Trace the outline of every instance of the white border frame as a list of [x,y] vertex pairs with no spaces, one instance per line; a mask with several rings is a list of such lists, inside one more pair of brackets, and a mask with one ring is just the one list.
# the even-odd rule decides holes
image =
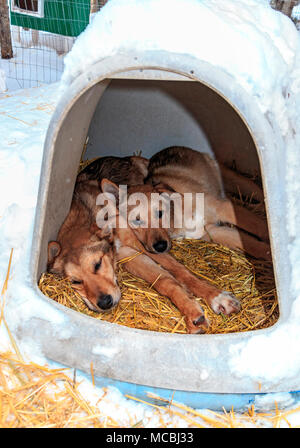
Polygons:
[[10,7],[12,12],[16,12],[17,13],[26,15],[40,18],[44,18],[44,0],[38,0],[38,12],[25,10],[15,5],[15,1],[17,0],[11,0],[10,3]]

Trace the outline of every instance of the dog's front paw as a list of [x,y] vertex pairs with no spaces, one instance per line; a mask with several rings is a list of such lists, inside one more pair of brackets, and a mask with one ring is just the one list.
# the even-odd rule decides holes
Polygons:
[[207,328],[209,327],[209,323],[206,317],[205,316],[204,312],[200,305],[196,302],[194,302],[193,307],[191,307],[189,311],[190,311],[185,317],[188,333],[193,334],[201,334],[205,333]]
[[241,307],[241,305],[238,299],[232,294],[226,291],[222,291],[221,293],[212,299],[211,303],[211,307],[213,311],[217,314],[224,313],[222,314],[228,315],[232,313],[236,313],[240,311]]

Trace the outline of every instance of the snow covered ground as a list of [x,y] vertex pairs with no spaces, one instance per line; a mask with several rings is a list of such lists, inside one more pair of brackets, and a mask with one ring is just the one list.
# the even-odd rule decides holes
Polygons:
[[[60,87],[58,83],[28,89],[18,90],[18,81],[11,78],[7,61],[0,60],[0,189],[1,193],[0,198],[0,291],[5,283],[9,257],[14,248],[7,293],[0,295],[5,317],[5,303],[11,299],[10,291],[12,288],[22,297],[26,290],[21,283],[23,264],[28,259],[31,243],[31,239],[42,157],[43,143],[46,129],[61,93]],[[170,427],[188,427],[187,420],[179,416],[165,412],[158,415],[157,410],[124,397],[118,390],[111,388],[107,391],[94,386],[89,376],[79,372],[76,377],[81,383],[80,390],[87,400],[96,406],[99,399],[105,394],[105,400],[100,402],[101,411],[110,415],[122,426],[132,426],[132,422],[142,421],[142,426],[159,427],[163,422]],[[238,72],[245,88],[251,91],[257,97],[262,109],[269,110],[271,97],[276,99],[275,111],[280,118],[285,108],[280,95],[281,84],[275,74],[276,84],[264,78],[264,73],[256,70],[254,65],[245,60],[239,60]],[[297,43],[294,35],[284,48],[278,36],[280,26],[288,26],[286,21],[278,22],[278,27],[275,31],[271,20],[267,23],[269,36],[266,35],[265,45],[269,48],[270,56],[274,58],[274,73],[278,72],[282,76],[289,76],[288,68],[293,62],[293,51]],[[300,402],[296,402],[290,394],[278,394],[277,396],[258,398],[255,404],[256,408],[265,410],[274,407],[274,398],[280,407],[290,410],[299,408]],[[84,67],[80,60],[85,37],[83,36],[73,52],[67,57],[67,69],[64,75],[64,83],[70,82]],[[20,348],[25,358],[42,364],[50,361],[41,358],[39,354],[33,352],[28,342],[24,341]],[[0,351],[13,350],[10,338],[3,323],[0,319]],[[300,410],[279,421],[279,425],[288,427],[300,425]],[[42,57],[42,53],[36,53],[35,49],[29,47],[24,53],[27,61]],[[258,86],[264,85],[265,92],[276,92],[275,97],[271,95],[260,96]],[[95,48],[91,48],[85,63],[90,65],[93,61]],[[33,74],[36,79],[44,80],[44,69],[40,60],[41,72]],[[248,31],[252,30],[250,10],[243,12],[248,21]],[[273,422],[260,419],[258,425],[271,426]],[[257,0],[243,0],[250,7],[257,4]],[[223,51],[223,65],[230,64],[230,60]],[[283,133],[287,123],[287,117],[280,120]],[[255,38],[249,47],[255,57]],[[58,57],[54,51],[50,53],[53,61]],[[276,59],[277,50],[281,53],[283,59]],[[24,74],[24,78],[32,76],[32,72],[28,71]],[[111,4],[121,4],[129,3],[118,0]],[[204,416],[210,410],[199,410]],[[222,8],[222,1],[218,0],[218,8]],[[97,19],[93,23],[94,31],[97,24]],[[61,367],[53,363],[51,367],[56,368]],[[99,42],[108,42],[105,37]],[[53,79],[49,72],[49,83]],[[114,25],[108,21],[108,28]],[[245,66],[248,71],[245,77]],[[249,426],[253,426],[253,422],[249,422]],[[21,300],[26,301],[25,295]],[[229,19],[231,13],[227,11]]]

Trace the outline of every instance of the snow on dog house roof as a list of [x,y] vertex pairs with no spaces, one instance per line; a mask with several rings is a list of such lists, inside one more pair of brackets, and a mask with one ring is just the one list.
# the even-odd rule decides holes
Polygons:
[[[63,319],[25,319],[17,324],[19,336],[34,338],[38,331],[38,346],[49,358],[88,371],[92,360],[96,376],[135,384],[189,392],[222,393],[230,394],[293,391],[300,389],[300,346],[298,342],[300,337],[300,241],[297,231],[300,227],[300,208],[298,202],[300,159],[298,153],[300,134],[299,108],[300,104],[300,38],[291,20],[269,8],[268,1],[250,0],[160,0],[111,0],[96,16],[92,23],[80,36],[65,61],[65,71],[61,83],[62,97],[53,115],[46,137],[32,251],[32,279],[34,286],[46,263],[47,242],[54,238],[70,204],[81,151],[98,104],[111,87],[122,81],[135,84],[133,80],[158,83],[175,82],[179,91],[189,84],[196,93],[198,86],[203,90],[201,118],[205,115],[207,96],[214,95],[217,104],[225,104],[250,146],[257,151],[265,193],[281,317],[277,324],[267,330],[232,335],[172,335],[135,330],[92,319],[69,310],[59,310]],[[215,123],[222,129],[222,122],[215,107]],[[41,304],[46,300],[35,285]]]

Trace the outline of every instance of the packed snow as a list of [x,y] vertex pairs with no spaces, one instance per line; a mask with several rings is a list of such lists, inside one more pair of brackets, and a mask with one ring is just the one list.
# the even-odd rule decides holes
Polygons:
[[[72,50],[65,59],[65,70],[61,83],[13,92],[9,90],[0,95],[0,188],[2,192],[0,199],[0,281],[4,283],[11,249],[14,249],[12,267],[5,302],[14,301],[16,307],[15,321],[8,322],[12,331],[19,320],[43,315],[55,322],[64,319],[56,309],[46,303],[41,307],[32,290],[28,270],[30,252],[44,141],[50,119],[63,91],[83,72],[96,62],[117,52],[152,50],[163,50],[178,53],[188,53],[219,67],[236,78],[239,84],[254,98],[262,113],[274,116],[286,144],[288,170],[285,184],[290,193],[290,230],[291,240],[290,255],[293,263],[292,282],[296,297],[289,320],[265,334],[259,333],[232,347],[230,360],[232,369],[237,375],[250,377],[258,382],[293,377],[300,369],[300,243],[297,233],[299,217],[294,214],[295,199],[300,189],[299,171],[300,117],[300,39],[295,27],[288,18],[270,8],[267,0],[155,0],[111,0],[95,17],[84,33],[80,35]],[[149,408],[124,400],[118,391],[112,389],[106,406],[115,407],[117,402],[121,406],[120,416],[128,409],[142,417],[149,414]],[[21,342],[21,350],[31,359],[37,362],[45,362],[42,353],[32,347],[29,339]],[[4,326],[0,326],[0,350],[10,345]],[[278,394],[278,401],[284,405],[296,404],[291,394]],[[83,375],[84,394],[92,398],[95,391],[91,386],[88,378]],[[258,396],[256,405],[267,408],[270,398]],[[0,92],[7,88],[4,73],[0,65]]]
[[267,0],[242,0],[238,1],[226,0],[148,0],[144,2],[137,0],[112,0],[106,5],[76,41],[71,52],[65,57],[65,68],[62,78],[63,89],[94,63],[119,52],[154,50],[163,50],[179,54],[187,53],[220,68],[234,76],[238,81],[256,100],[263,113],[272,110],[276,115],[284,133],[288,130],[285,94],[291,88],[300,66],[299,55],[299,36],[295,27],[291,20],[282,14],[271,9]]

